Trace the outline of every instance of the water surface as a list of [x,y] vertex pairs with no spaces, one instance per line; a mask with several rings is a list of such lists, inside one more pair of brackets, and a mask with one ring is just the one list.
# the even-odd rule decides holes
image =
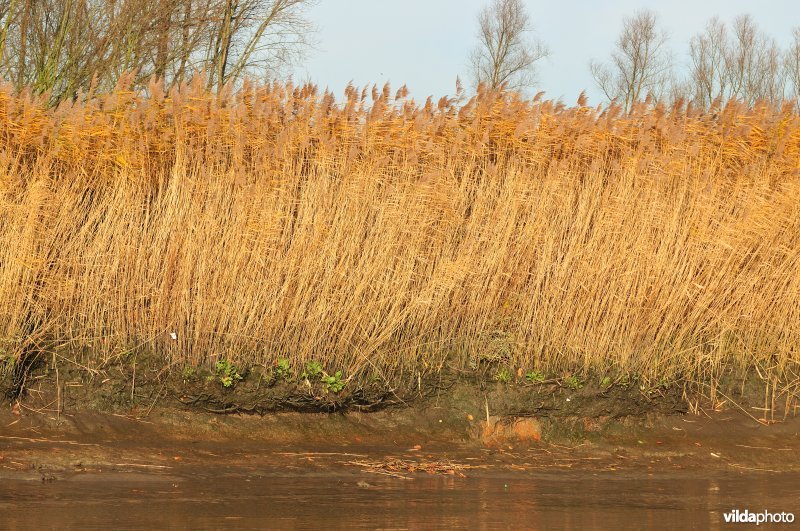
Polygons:
[[245,528],[319,529],[328,528],[367,529],[501,529],[505,528],[564,529],[720,528],[725,526],[722,514],[732,509],[779,512],[800,510],[800,477],[796,474],[714,474],[705,476],[687,474],[617,475],[613,472],[555,472],[461,478],[418,474],[410,481],[357,471],[276,469],[260,471],[255,466],[242,469],[199,469],[177,476],[142,473],[95,474],[86,473],[54,481],[5,481],[0,484],[0,519],[3,529],[70,529],[189,528],[196,529]]

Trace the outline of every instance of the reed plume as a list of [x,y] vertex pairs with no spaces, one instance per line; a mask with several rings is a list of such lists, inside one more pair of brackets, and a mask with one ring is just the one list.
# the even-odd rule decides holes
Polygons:
[[392,101],[387,84],[383,90],[349,87],[342,102],[310,85],[271,84],[212,94],[197,80],[167,93],[153,82],[146,97],[119,86],[113,93],[48,109],[44,100],[0,89],[0,347],[11,352],[37,330],[85,364],[101,364],[130,349],[147,348],[168,360],[202,365],[224,357],[241,365],[269,364],[281,356],[298,365],[314,358],[353,375],[379,373],[390,379],[410,370],[434,371],[447,361],[464,366],[489,358],[513,365],[548,370],[629,370],[654,379],[717,374],[725,368],[797,374],[800,350],[800,117],[789,107],[780,110],[729,103],[712,116],[678,106],[638,105],[627,115],[617,107],[576,107],[485,90],[462,104],[450,98],[418,105],[403,86]]

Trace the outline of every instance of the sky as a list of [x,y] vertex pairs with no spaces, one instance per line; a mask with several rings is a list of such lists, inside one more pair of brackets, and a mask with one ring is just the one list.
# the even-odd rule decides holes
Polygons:
[[[415,100],[424,100],[429,94],[437,97],[454,94],[456,76],[461,76],[467,86],[469,78],[468,58],[477,41],[477,14],[491,0],[318,0],[318,4],[309,9],[307,15],[317,27],[315,46],[293,72],[294,81],[311,81],[340,95],[350,80],[357,86],[389,81],[393,90],[406,83]],[[611,52],[625,17],[645,8],[655,12],[670,38],[670,46],[678,66],[686,65],[689,39],[703,30],[708,20],[715,15],[729,24],[738,14],[749,13],[761,29],[775,38],[782,47],[789,44],[793,26],[800,26],[800,0],[560,0],[523,0],[534,24],[535,33],[551,49],[551,55],[538,63],[539,83],[535,91],[544,90],[548,98],[574,103],[581,91],[586,90],[592,104],[604,101],[590,74],[588,64],[591,59],[606,60]]]

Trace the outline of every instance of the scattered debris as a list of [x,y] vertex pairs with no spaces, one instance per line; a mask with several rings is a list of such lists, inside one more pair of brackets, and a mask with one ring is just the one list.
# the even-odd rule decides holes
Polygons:
[[389,459],[382,461],[349,461],[344,464],[355,466],[359,466],[363,468],[365,472],[380,474],[403,479],[413,479],[406,474],[412,474],[418,472],[425,472],[429,474],[446,475],[454,475],[460,477],[467,477],[463,472],[465,470],[481,468],[487,468],[489,465],[471,465],[456,463],[448,460],[438,461],[421,461],[394,459]]

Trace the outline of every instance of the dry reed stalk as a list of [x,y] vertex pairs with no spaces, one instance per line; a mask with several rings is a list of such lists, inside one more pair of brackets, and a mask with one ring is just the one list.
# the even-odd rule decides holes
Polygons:
[[374,104],[350,86],[343,103],[309,85],[250,86],[234,95],[212,96],[198,83],[147,98],[123,90],[49,111],[42,101],[0,90],[0,342],[18,345],[34,323],[54,340],[71,343],[86,363],[106,361],[133,348],[155,351],[169,362],[208,363],[224,358],[241,365],[268,364],[283,356],[298,365],[313,358],[350,371],[379,372],[390,379],[412,368],[436,369],[448,355],[465,364],[480,358],[555,371],[592,368],[637,372],[656,381],[690,374],[712,382],[724,367],[771,367],[773,376],[796,370],[800,357],[800,118],[792,111],[730,104],[715,118],[680,108],[638,108],[623,117],[615,107],[593,110],[484,91],[459,108],[450,100],[421,105],[376,91]]

